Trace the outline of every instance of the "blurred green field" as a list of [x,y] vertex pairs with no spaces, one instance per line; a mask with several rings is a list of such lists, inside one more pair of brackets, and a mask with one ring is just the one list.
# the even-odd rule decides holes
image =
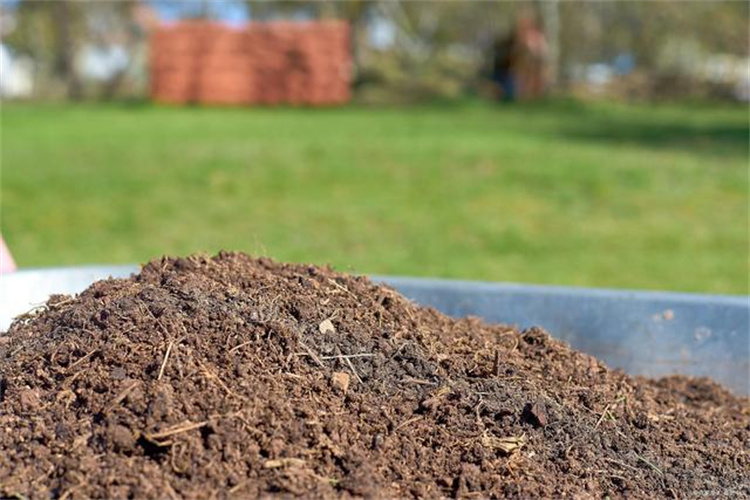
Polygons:
[[505,106],[476,102],[403,108],[375,109],[355,106],[338,109],[214,109],[161,107],[144,104],[2,104],[2,171],[0,201],[2,230],[21,267],[140,262],[159,255],[235,249],[287,260],[334,264],[338,269],[369,273],[432,276],[521,282],[748,294],[749,199],[748,176],[748,116],[746,108],[701,104],[635,105],[556,101],[538,104]]

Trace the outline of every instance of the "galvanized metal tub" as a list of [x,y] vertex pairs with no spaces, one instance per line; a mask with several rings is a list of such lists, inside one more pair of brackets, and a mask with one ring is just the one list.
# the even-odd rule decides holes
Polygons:
[[[428,305],[456,317],[474,315],[494,323],[514,324],[520,327],[540,326],[573,346],[633,375],[658,376],[678,373],[695,376],[709,376],[741,395],[750,395],[750,297],[580,288],[397,277],[374,276],[374,280],[388,284],[419,304]],[[51,293],[78,293],[96,280],[109,277],[125,277],[138,270],[138,266],[97,266],[91,267],[26,270],[0,276],[0,331],[6,330],[12,318],[44,302]]]

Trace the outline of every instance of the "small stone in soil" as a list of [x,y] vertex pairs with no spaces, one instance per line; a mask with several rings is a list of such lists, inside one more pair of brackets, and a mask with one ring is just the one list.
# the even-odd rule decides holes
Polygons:
[[522,416],[522,420],[531,424],[536,427],[545,427],[548,423],[548,416],[545,403],[539,398],[535,403],[527,403],[523,410]]
[[345,394],[347,393],[350,381],[350,375],[344,372],[336,372],[332,374],[331,381],[332,386],[336,389],[340,391]]

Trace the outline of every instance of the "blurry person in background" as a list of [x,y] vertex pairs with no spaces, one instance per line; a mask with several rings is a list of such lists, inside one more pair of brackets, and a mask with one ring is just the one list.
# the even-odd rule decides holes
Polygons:
[[492,80],[498,87],[498,98],[507,101],[513,101],[516,97],[516,85],[514,71],[514,54],[516,45],[514,33],[510,33],[509,35],[497,37],[493,47],[492,64]]
[[543,96],[545,91],[545,73],[548,48],[546,39],[534,12],[526,11],[518,18],[513,29],[509,34],[498,36],[493,46],[491,66],[491,79],[497,86],[498,98],[507,101],[513,101],[517,99],[534,99]]
[[515,71],[516,79],[518,87],[519,97],[523,99],[533,99],[543,96],[545,89],[545,70],[548,48],[546,38],[533,11],[527,11],[517,19],[515,34]]

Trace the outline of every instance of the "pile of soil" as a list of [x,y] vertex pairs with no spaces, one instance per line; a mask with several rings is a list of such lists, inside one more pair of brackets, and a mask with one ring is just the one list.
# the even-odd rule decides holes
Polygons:
[[77,297],[55,296],[40,310],[17,320],[0,340],[0,495],[21,498],[241,498],[279,496],[405,498],[573,497],[580,498],[750,497],[750,411],[747,399],[737,398],[711,381],[674,377],[655,381],[630,378],[548,336],[543,330],[487,325],[474,318],[454,320],[428,308],[417,307],[392,290],[358,278],[311,266],[282,264],[229,252],[213,257],[165,258],[151,262],[132,278],[98,281]]

